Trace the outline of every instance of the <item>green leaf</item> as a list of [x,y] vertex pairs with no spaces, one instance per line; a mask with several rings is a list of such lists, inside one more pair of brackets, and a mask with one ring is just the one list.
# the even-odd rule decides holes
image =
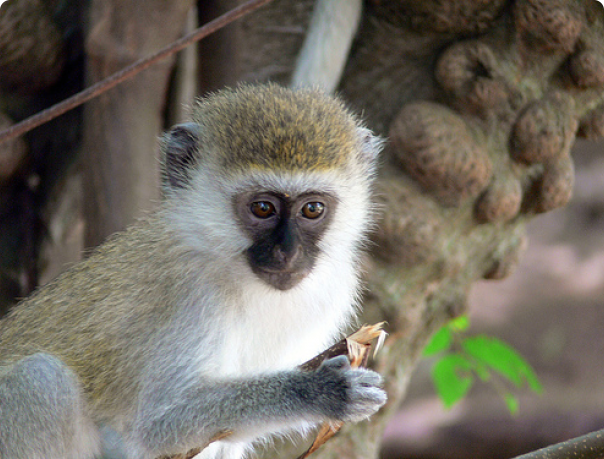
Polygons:
[[466,331],[469,328],[470,324],[469,317],[465,315],[463,315],[458,317],[451,320],[447,325],[450,330],[456,332]]
[[423,356],[426,357],[431,356],[439,352],[443,351],[448,350],[451,344],[452,340],[452,336],[448,326],[444,326],[433,335],[431,339],[426,346],[423,351]]
[[428,357],[440,352],[448,350],[452,344],[453,338],[453,333],[458,333],[466,330],[469,326],[469,318],[466,316],[461,316],[451,320],[435,333],[424,349],[423,354],[424,357]]
[[473,337],[464,338],[462,342],[463,349],[472,357],[480,363],[484,364],[508,379],[519,388],[526,381],[531,389],[539,394],[543,389],[533,369],[523,357],[518,354],[515,350],[505,343],[495,338],[482,335],[478,335]]
[[509,411],[513,415],[517,414],[519,409],[519,402],[517,398],[513,395],[510,393],[506,393],[505,395],[504,393],[504,398]]
[[446,356],[436,362],[432,370],[432,378],[436,391],[446,408],[449,408],[464,397],[472,386],[474,379],[471,372],[473,364],[463,356],[459,354],[453,353]]
[[481,381],[485,382],[489,381],[491,377],[491,373],[488,368],[488,367],[483,364],[479,362],[475,362],[474,365],[473,369],[476,374],[480,379]]

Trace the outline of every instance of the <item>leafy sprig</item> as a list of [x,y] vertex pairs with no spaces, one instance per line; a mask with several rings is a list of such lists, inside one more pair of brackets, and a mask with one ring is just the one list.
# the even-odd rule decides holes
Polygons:
[[467,316],[461,316],[451,321],[435,333],[423,351],[425,357],[438,356],[432,368],[432,378],[436,392],[447,409],[465,397],[477,379],[486,382],[491,382],[502,397],[511,413],[515,414],[519,409],[518,398],[509,390],[510,385],[518,389],[527,386],[536,393],[542,393],[542,386],[530,364],[513,348],[499,339],[485,335],[466,336],[470,323]]

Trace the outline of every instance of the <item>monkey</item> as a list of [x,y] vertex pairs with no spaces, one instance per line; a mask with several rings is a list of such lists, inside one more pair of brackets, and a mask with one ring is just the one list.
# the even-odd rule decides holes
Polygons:
[[361,287],[359,263],[376,213],[371,194],[382,142],[339,99],[313,88],[287,89],[274,84],[244,84],[208,95],[195,103],[191,121],[174,127],[161,140],[161,175],[162,199],[157,209],[102,244],[89,256],[19,303],[0,323],[0,459],[118,458],[146,459],[179,454],[207,445],[199,458],[245,458],[254,445],[275,436],[307,431],[320,422],[365,420],[387,402],[381,375],[369,369],[352,369],[344,356],[328,359],[315,371],[302,371],[297,367],[335,342],[358,315]]

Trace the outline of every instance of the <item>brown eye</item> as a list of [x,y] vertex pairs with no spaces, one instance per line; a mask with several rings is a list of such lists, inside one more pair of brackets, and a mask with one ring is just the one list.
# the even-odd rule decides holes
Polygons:
[[252,202],[250,209],[252,213],[257,217],[263,219],[269,218],[271,216],[276,213],[275,207],[272,203],[265,201]]
[[323,214],[325,207],[323,203],[319,202],[308,202],[303,206],[301,211],[303,216],[309,219],[315,219],[319,217]]

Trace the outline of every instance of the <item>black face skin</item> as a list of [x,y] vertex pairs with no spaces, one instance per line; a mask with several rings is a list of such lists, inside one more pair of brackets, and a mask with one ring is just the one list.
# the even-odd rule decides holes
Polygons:
[[296,285],[308,275],[312,269],[319,252],[318,241],[328,226],[337,205],[336,197],[322,193],[310,193],[293,196],[273,192],[242,193],[235,198],[234,205],[243,227],[249,234],[253,242],[246,252],[251,269],[258,277],[270,285],[280,290],[287,290]]

